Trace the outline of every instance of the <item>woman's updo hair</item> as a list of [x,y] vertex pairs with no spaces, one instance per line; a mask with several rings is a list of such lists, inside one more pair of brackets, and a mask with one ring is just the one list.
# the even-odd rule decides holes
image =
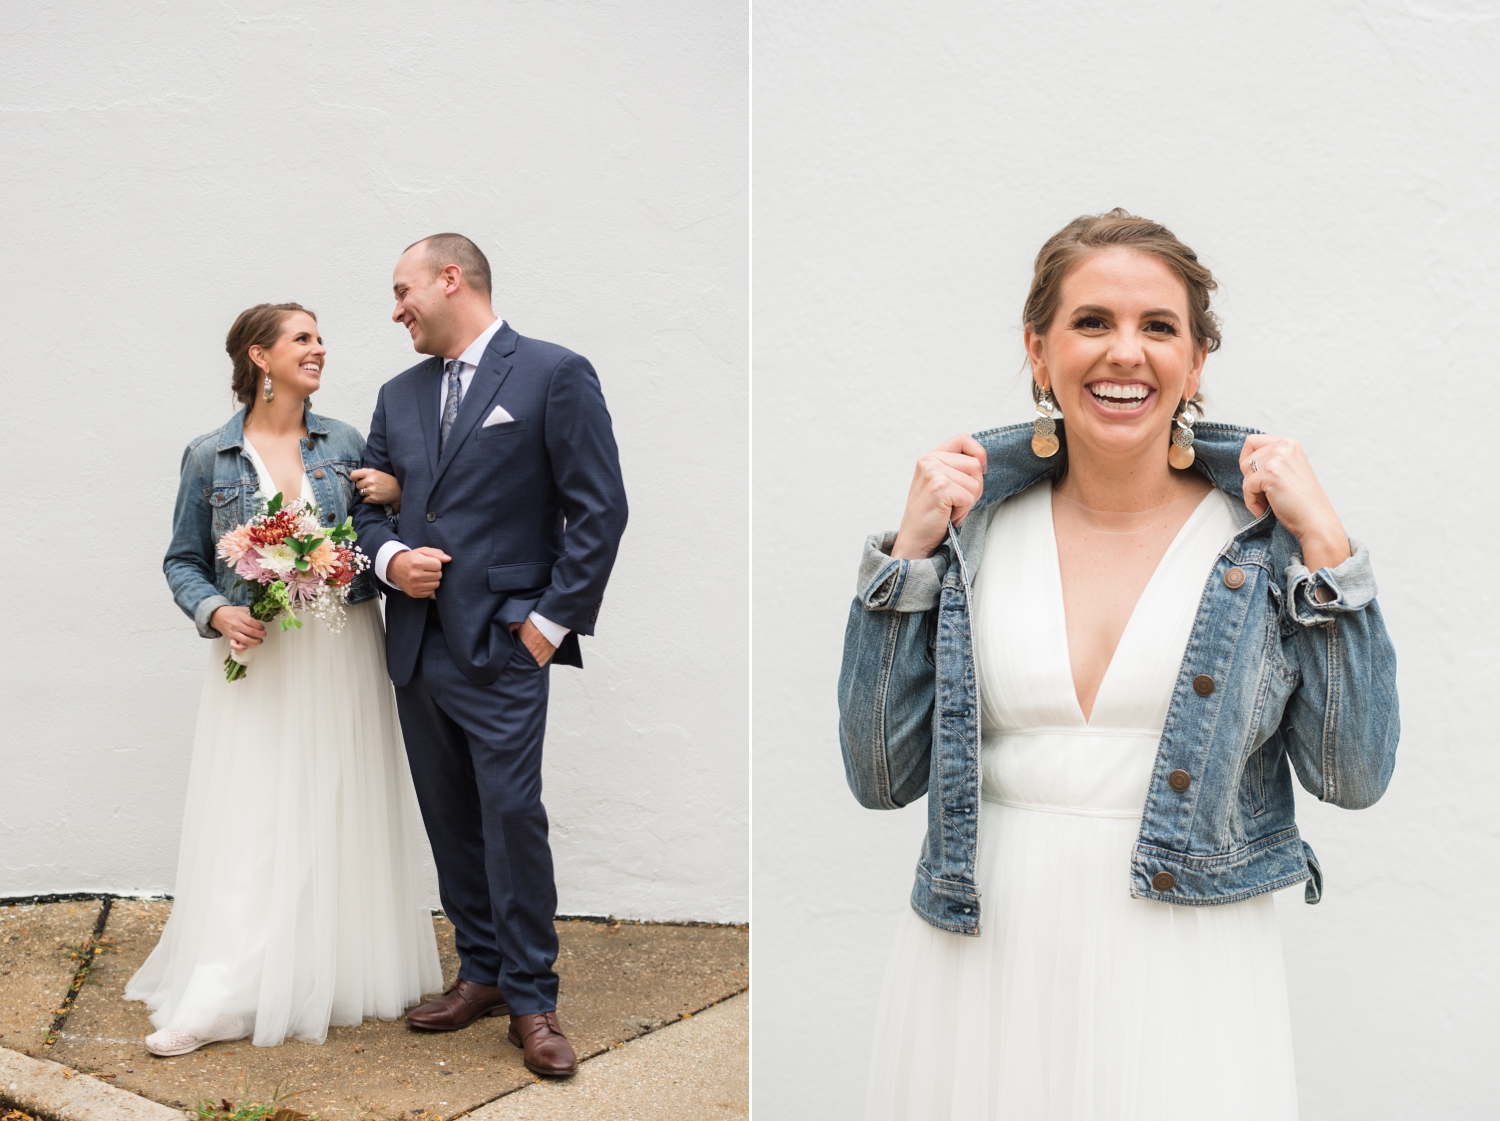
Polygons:
[[262,374],[249,355],[250,348],[257,345],[268,350],[279,340],[286,315],[295,312],[304,312],[316,320],[316,314],[298,303],[259,304],[244,311],[235,320],[226,337],[225,348],[233,362],[232,390],[237,400],[249,410],[254,406]]
[[[1129,248],[1158,258],[1177,275],[1186,290],[1193,343],[1211,353],[1222,345],[1218,319],[1210,309],[1211,297],[1218,287],[1209,269],[1202,264],[1195,253],[1162,224],[1132,215],[1120,207],[1103,214],[1080,216],[1069,223],[1046,241],[1036,257],[1032,283],[1024,306],[1023,324],[1039,335],[1047,332],[1057,314],[1063,282],[1086,257],[1099,250],[1115,247]],[[1040,400],[1041,390],[1033,378],[1032,391],[1034,399]],[[1201,394],[1193,396],[1193,404],[1200,404]]]

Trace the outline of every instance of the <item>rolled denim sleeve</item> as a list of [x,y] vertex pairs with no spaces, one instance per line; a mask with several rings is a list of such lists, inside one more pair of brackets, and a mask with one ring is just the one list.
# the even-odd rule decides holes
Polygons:
[[898,533],[890,531],[867,538],[859,569],[856,596],[861,605],[868,611],[923,612],[937,606],[948,565],[946,553],[940,551],[929,557],[918,559],[897,559],[889,555]]
[[1356,540],[1350,539],[1351,556],[1335,568],[1323,568],[1313,571],[1303,565],[1299,556],[1287,568],[1288,611],[1293,621],[1303,626],[1330,623],[1341,612],[1359,611],[1375,601],[1377,591],[1368,549]]
[[1282,725],[1290,757],[1302,785],[1321,800],[1350,809],[1369,807],[1383,795],[1391,779],[1400,730],[1395,651],[1382,620],[1368,549],[1351,540],[1352,556],[1337,567],[1311,572],[1297,562],[1289,566],[1286,612],[1290,625],[1282,651],[1299,676]]
[[163,569],[175,602],[194,623],[200,635],[211,639],[220,637],[220,633],[208,624],[217,608],[230,604],[229,600],[221,594],[215,584],[215,545],[212,534],[212,515],[206,498],[194,448],[190,446],[184,453],[180,470],[180,481],[174,509],[172,538],[163,563]]
[[932,750],[932,716],[935,697],[935,667],[929,651],[930,617],[925,613],[937,608],[948,561],[944,553],[917,560],[897,560],[888,555],[896,536],[894,532],[868,537],[860,563],[857,593],[848,616],[838,688],[840,744],[849,787],[862,806],[875,809],[894,809],[909,804],[927,792]]

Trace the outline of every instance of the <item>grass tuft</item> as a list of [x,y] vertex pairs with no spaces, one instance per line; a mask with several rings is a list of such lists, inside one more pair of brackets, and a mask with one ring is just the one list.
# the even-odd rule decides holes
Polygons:
[[287,1105],[287,1100],[303,1092],[284,1093],[282,1085],[278,1084],[268,1101],[262,1102],[252,1098],[248,1073],[238,1101],[233,1102],[223,1097],[217,1105],[208,1099],[202,1099],[196,1108],[195,1116],[200,1121],[321,1121],[316,1113],[309,1114]]

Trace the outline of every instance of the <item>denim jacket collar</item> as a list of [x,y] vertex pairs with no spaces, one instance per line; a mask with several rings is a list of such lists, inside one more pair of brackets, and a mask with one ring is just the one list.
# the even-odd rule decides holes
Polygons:
[[[244,442],[244,426],[247,410],[243,407],[222,427],[216,451],[242,450]],[[304,402],[304,423],[310,437],[317,436],[327,436],[330,432],[324,423],[323,418],[312,412],[309,405]]]
[[[1219,424],[1195,425],[1195,468],[1231,497],[1239,529],[1208,574],[1160,740],[1130,866],[1131,896],[1187,906],[1227,903],[1307,880],[1304,898],[1315,903],[1322,892],[1321,869],[1296,828],[1292,772],[1320,800],[1355,809],[1374,803],[1389,783],[1399,732],[1394,653],[1381,620],[1368,550],[1351,539],[1351,557],[1335,568],[1310,572],[1301,562],[1297,540],[1268,511],[1257,518],[1244,506],[1239,458],[1248,429]],[[925,559],[892,558],[893,532],[868,538],[847,626],[839,685],[840,737],[847,779],[862,805],[890,810],[927,795],[928,828],[911,904],[926,921],[942,929],[976,935],[981,917],[977,874],[981,739],[979,675],[972,642],[972,583],[984,560],[987,531],[998,503],[1045,479],[1054,465],[1030,452],[1031,425],[1021,424],[975,434],[990,456],[983,496],[946,545]]]
[[[978,433],[974,437],[991,450],[983,494],[973,509],[978,510],[1003,501],[1026,490],[1054,469],[1053,459],[1043,459],[1030,452],[1029,442],[1033,431],[1031,424],[1020,424]],[[1237,499],[1242,499],[1242,473],[1239,467],[1239,454],[1245,438],[1257,430],[1233,425],[1200,422],[1194,429],[1195,468],[1217,487]]]

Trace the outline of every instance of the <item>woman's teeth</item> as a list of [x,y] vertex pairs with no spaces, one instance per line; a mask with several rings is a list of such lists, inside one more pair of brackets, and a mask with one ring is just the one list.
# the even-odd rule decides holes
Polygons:
[[1137,384],[1131,385],[1106,384],[1090,385],[1088,389],[1096,401],[1108,408],[1128,410],[1138,407],[1149,395],[1151,391],[1147,386]]

